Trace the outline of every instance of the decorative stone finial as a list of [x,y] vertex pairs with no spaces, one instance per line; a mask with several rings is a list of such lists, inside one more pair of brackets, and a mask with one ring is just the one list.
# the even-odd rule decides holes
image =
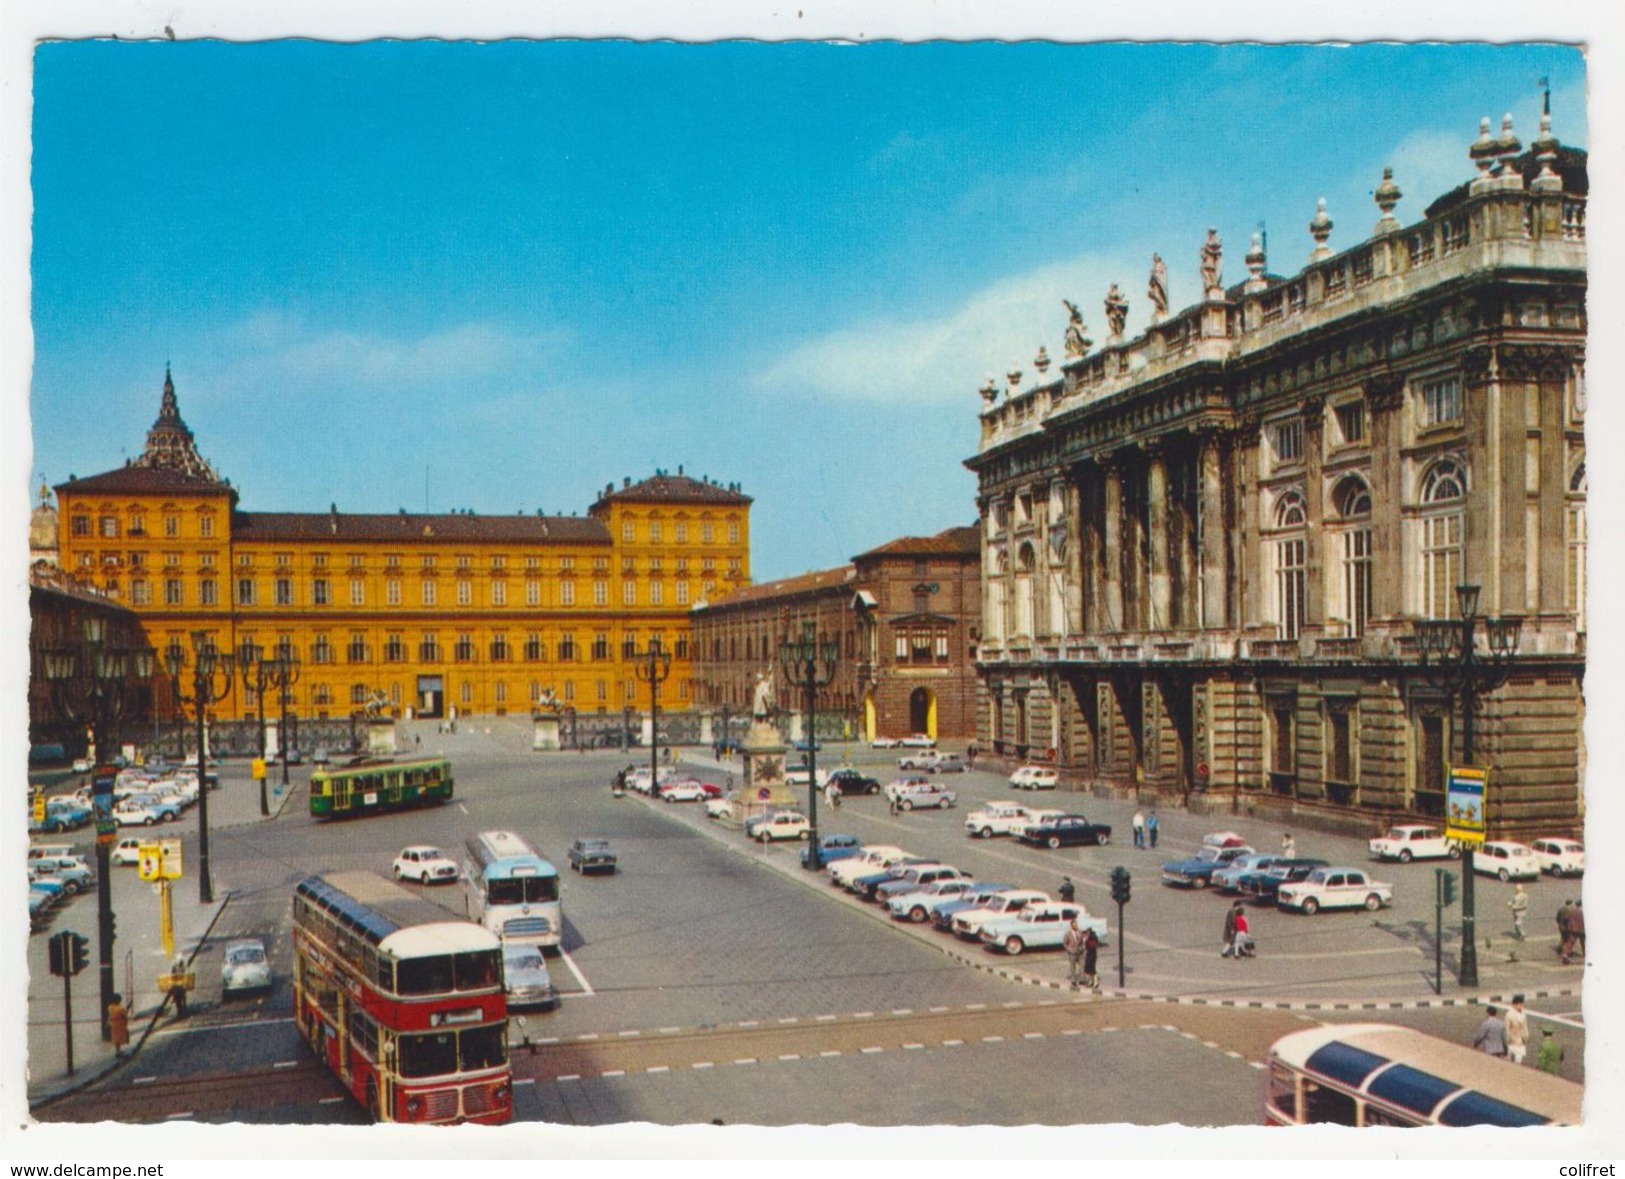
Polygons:
[[1487,116],[1480,119],[1479,136],[1469,149],[1469,156],[1478,168],[1481,180],[1488,178],[1491,166],[1497,154],[1497,145],[1491,134],[1491,121]]
[[985,407],[991,408],[998,395],[995,377],[988,374],[979,392]]
[[1552,133],[1548,93],[1545,106],[1540,121],[1540,134],[1531,145],[1541,166],[1541,171],[1530,183],[1531,189],[1538,191],[1562,191],[1562,181],[1555,168],[1560,143]]
[[1117,284],[1113,283],[1105,297],[1104,304],[1105,315],[1109,325],[1110,339],[1114,341],[1121,341],[1124,337],[1126,321],[1129,305]]
[[1019,365],[1012,365],[1006,376],[1009,388],[1009,394],[1013,395],[1019,389],[1023,373]]
[[1087,354],[1092,342],[1085,334],[1087,330],[1079,307],[1068,300],[1062,299],[1063,305],[1068,309],[1069,319],[1064,336],[1065,355],[1069,359],[1080,358]]
[[1041,345],[1034,360],[1034,365],[1038,372],[1041,381],[1051,363],[1046,347]]
[[1381,234],[1400,228],[1398,220],[1392,212],[1403,195],[1393,178],[1393,170],[1391,166],[1385,166],[1383,170],[1383,180],[1372,195],[1382,214],[1375,232]]
[[1222,243],[1216,229],[1209,227],[1200,255],[1200,271],[1203,283],[1204,297],[1209,300],[1218,299],[1223,297],[1222,274]]
[[1330,256],[1332,252],[1327,243],[1334,226],[1332,219],[1328,215],[1326,198],[1322,197],[1317,200],[1317,212],[1309,224],[1309,229],[1316,245],[1310,256],[1312,262]]
[[1249,293],[1265,289],[1267,283],[1264,277],[1267,261],[1261,232],[1253,232],[1249,249],[1243,259],[1249,273],[1245,288]]

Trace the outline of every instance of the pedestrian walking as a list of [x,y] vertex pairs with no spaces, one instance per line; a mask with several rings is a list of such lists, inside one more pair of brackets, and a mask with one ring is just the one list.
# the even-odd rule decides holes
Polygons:
[[1235,913],[1234,949],[1233,956],[1237,961],[1243,956],[1253,956],[1254,949],[1250,933],[1250,925],[1245,911],[1238,902],[1234,905]]
[[1226,911],[1223,930],[1223,946],[1220,957],[1229,957],[1233,954],[1236,931],[1236,921],[1239,910],[1239,904],[1234,904]]
[[1137,809],[1132,818],[1133,845],[1137,848],[1144,848],[1146,840],[1146,821],[1143,813]]
[[1507,1029],[1505,1024],[1499,1017],[1499,1009],[1494,1006],[1488,1006],[1486,1017],[1481,1023],[1472,1038],[1471,1047],[1493,1056],[1502,1057],[1507,1056]]
[[1516,885],[1513,897],[1506,903],[1512,915],[1514,937],[1518,940],[1525,940],[1525,929],[1524,922],[1529,906],[1529,900],[1524,884]]
[[1563,964],[1571,964],[1575,945],[1575,935],[1573,925],[1575,903],[1572,899],[1565,902],[1558,912],[1556,918],[1559,934],[1559,945],[1558,950]]
[[1573,908],[1571,916],[1571,928],[1575,941],[1575,949],[1583,965],[1586,954],[1586,941],[1585,922],[1583,910],[1583,900],[1576,900],[1573,904]]
[[1525,997],[1522,993],[1514,995],[1511,1006],[1505,1017],[1507,1052],[1510,1063],[1523,1064],[1526,1058],[1528,1035],[1528,1018],[1524,1009]]
[[826,786],[825,790],[826,800],[831,809],[839,809],[840,805],[841,791],[839,785],[833,782],[829,782]]
[[899,804],[897,796],[894,794],[889,797],[889,813],[893,816],[899,815]]
[[1063,876],[1063,880],[1058,890],[1059,899],[1064,903],[1072,903],[1075,898],[1075,886],[1070,876]]
[[1069,979],[1071,989],[1078,990],[1085,977],[1084,967],[1085,937],[1084,931],[1079,927],[1078,918],[1074,915],[1063,938],[1063,948],[1068,956],[1069,964]]
[[972,744],[967,747],[966,758],[967,769],[974,770],[976,756],[978,751],[976,745]]
[[1097,959],[1100,942],[1099,937],[1092,927],[1085,931],[1084,946],[1084,973],[1085,985],[1095,991],[1099,991],[1100,985],[1097,969]]
[[1282,857],[1288,859],[1295,859],[1295,840],[1291,832],[1284,832],[1282,839]]
[[414,748],[421,748],[421,734],[414,734]]
[[1559,1074],[1561,1064],[1564,1059],[1564,1050],[1554,1034],[1554,1029],[1550,1027],[1542,1027],[1542,1041],[1537,1055],[1536,1068],[1554,1075]]
[[1146,832],[1150,848],[1155,849],[1158,843],[1159,821],[1154,808],[1146,818]]

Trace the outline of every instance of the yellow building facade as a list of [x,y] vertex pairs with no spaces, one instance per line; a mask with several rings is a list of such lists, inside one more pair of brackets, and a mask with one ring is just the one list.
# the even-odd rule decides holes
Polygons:
[[[548,697],[583,714],[646,706],[632,657],[656,637],[674,657],[661,708],[684,711],[690,703],[689,610],[749,582],[749,497],[729,486],[662,471],[641,482],[607,486],[584,516],[395,514],[245,512],[238,508],[238,493],[204,461],[180,416],[173,383],[167,373],[160,411],[141,456],[125,467],[56,486],[62,569],[132,608],[160,654],[174,644],[190,653],[192,633],[202,630],[222,649],[291,647],[301,661],[289,708],[304,717],[347,717],[376,699],[397,717],[524,713]],[[241,675],[217,715],[247,719],[259,712],[254,690]]]

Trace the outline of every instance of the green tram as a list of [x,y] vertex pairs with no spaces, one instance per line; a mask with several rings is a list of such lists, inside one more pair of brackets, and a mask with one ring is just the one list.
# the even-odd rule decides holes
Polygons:
[[309,807],[311,815],[320,818],[370,815],[415,806],[444,803],[452,799],[454,783],[449,760],[442,758],[420,758],[405,761],[363,760],[338,768],[318,770],[310,778]]

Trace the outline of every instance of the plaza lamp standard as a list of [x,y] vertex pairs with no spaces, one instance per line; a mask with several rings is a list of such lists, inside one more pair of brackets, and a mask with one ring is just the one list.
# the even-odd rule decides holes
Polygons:
[[[266,752],[266,733],[264,700],[266,688],[271,685],[270,664],[264,657],[264,648],[246,638],[239,645],[237,656],[238,666],[242,674],[245,689],[253,692],[257,706],[258,734],[257,754],[262,770]],[[262,817],[269,815],[265,778],[263,771],[259,778],[260,810]]]
[[798,640],[785,640],[779,647],[780,664],[787,682],[804,689],[805,730],[807,747],[809,843],[806,868],[815,872],[821,869],[817,812],[816,732],[815,713],[817,691],[833,682],[838,661],[839,643],[834,639],[819,641],[816,622],[808,621],[802,623],[802,637]]
[[[60,713],[90,729],[91,748],[97,763],[105,763],[100,746],[128,711],[140,685],[150,685],[155,667],[155,651],[150,646],[108,647],[104,619],[95,616],[84,618],[77,647],[45,649],[40,655],[41,669]],[[102,1040],[112,1039],[108,1014],[114,1001],[114,962],[115,920],[113,915],[110,853],[117,836],[117,825],[110,812],[111,796],[97,796],[96,805],[97,918],[101,1025]]]
[[199,903],[213,903],[208,832],[208,797],[206,739],[206,719],[209,706],[225,698],[234,683],[235,657],[231,652],[219,652],[211,635],[204,631],[193,631],[191,635],[192,649],[192,693],[188,697],[181,690],[181,673],[188,665],[187,653],[177,642],[166,650],[165,664],[172,681],[175,697],[183,706],[189,704],[195,707],[197,716],[199,846]]
[[277,689],[280,708],[279,734],[279,750],[281,765],[281,783],[285,794],[289,784],[288,759],[290,740],[288,724],[288,708],[290,701],[290,690],[298,680],[301,668],[298,655],[287,642],[279,643],[275,656],[270,659],[269,684]]
[[651,793],[658,797],[659,711],[659,693],[661,684],[669,677],[671,670],[672,654],[664,649],[659,636],[649,638],[645,652],[635,657],[634,670],[638,679],[650,685],[650,766],[651,772],[650,785]]
[[[1480,698],[1507,683],[1519,642],[1522,621],[1520,617],[1480,618],[1478,611],[1480,588],[1477,584],[1456,586],[1458,619],[1420,620],[1414,623],[1421,670],[1429,683],[1443,691],[1452,702],[1459,697],[1462,732],[1462,763],[1468,767],[1474,763],[1475,716]],[[1465,988],[1479,986],[1476,938],[1474,847],[1466,847],[1463,855],[1462,908],[1462,945],[1458,983]],[[1477,651],[1478,622],[1483,621],[1487,642],[1487,655]],[[1489,811],[1486,796],[1483,815],[1487,834]],[[1444,756],[1449,761],[1448,744]]]

